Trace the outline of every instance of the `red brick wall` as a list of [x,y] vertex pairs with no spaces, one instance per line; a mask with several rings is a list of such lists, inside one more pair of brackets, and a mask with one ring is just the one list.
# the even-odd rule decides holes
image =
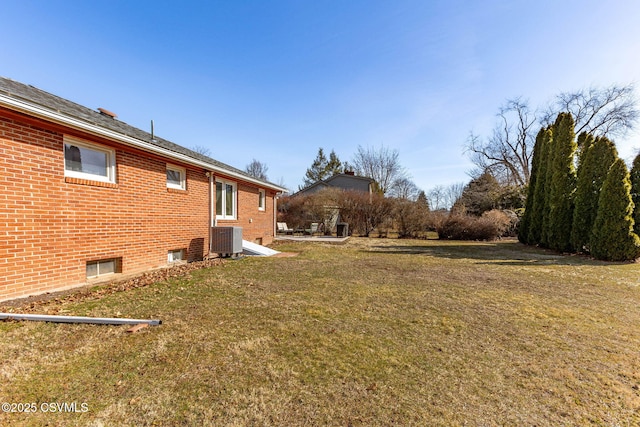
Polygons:
[[[186,248],[190,259],[198,259],[208,252],[209,236],[209,180],[204,171],[199,170],[106,141],[81,135],[75,136],[116,149],[117,184],[95,185],[91,181],[64,178],[63,147],[63,133],[59,126],[36,122],[32,119],[17,119],[14,114],[0,117],[0,261],[0,300],[41,293],[86,283],[86,261],[121,257],[122,273],[133,273],[167,264],[167,250]],[[166,185],[166,162],[187,168],[187,191],[167,190]]]

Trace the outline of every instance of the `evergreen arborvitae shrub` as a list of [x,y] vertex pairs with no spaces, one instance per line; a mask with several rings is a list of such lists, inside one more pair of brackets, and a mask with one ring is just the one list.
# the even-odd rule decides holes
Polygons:
[[579,170],[581,166],[584,161],[584,159],[589,147],[595,142],[595,137],[591,134],[586,132],[582,132],[577,139],[577,152],[578,164],[577,169]]
[[549,196],[551,184],[551,178],[552,170],[551,165],[554,153],[553,149],[554,145],[553,140],[553,127],[549,126],[545,131],[542,148],[542,156],[540,160],[540,170],[538,181],[534,195],[532,222],[529,227],[531,235],[529,240],[533,243],[538,244],[544,247],[548,247],[548,226],[550,205],[549,204]]
[[589,241],[597,213],[599,196],[601,189],[610,167],[618,157],[617,151],[614,144],[605,137],[595,139],[591,136],[583,140],[581,156],[577,176],[577,187],[574,200],[573,222],[571,234],[571,242],[574,249],[578,252],[589,251]]
[[631,192],[632,200],[634,204],[634,222],[635,220],[634,229],[635,233],[640,235],[640,153],[634,159],[632,167],[630,176],[631,184]]
[[550,192],[549,196],[550,204],[548,223],[548,246],[553,249],[565,252],[571,252],[573,248],[571,244],[571,229],[573,221],[573,198],[576,187],[576,175],[574,162],[577,145],[574,132],[574,121],[570,113],[560,113],[553,126],[553,148],[555,152],[553,156]]
[[584,131],[578,135],[577,140],[577,150],[578,164],[578,168],[582,161],[587,148],[593,143],[595,139],[593,135]]
[[537,135],[532,155],[532,160],[531,173],[527,191],[527,195],[524,214],[519,225],[518,234],[519,241],[526,244],[533,244],[537,243],[530,240],[530,228],[534,211],[533,206],[534,196],[539,179],[540,171],[540,160],[542,156],[543,143],[544,141],[545,129],[540,129]]
[[591,246],[591,254],[598,259],[614,261],[620,261],[633,260],[640,256],[640,239],[633,229],[633,203],[631,197],[631,190],[630,175],[624,162],[618,158],[612,165],[609,170],[600,193],[597,213],[590,242]]

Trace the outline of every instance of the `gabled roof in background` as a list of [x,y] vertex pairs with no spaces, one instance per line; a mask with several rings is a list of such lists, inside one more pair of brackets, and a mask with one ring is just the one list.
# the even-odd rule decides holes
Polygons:
[[331,187],[341,188],[345,190],[359,190],[355,187],[353,185],[345,184],[345,181],[359,181],[363,184],[367,184],[367,190],[371,189],[368,185],[373,183],[376,181],[370,177],[357,176],[351,173],[340,173],[324,180],[320,180],[298,191],[293,195],[308,193],[318,191],[324,188]]
[[295,194],[308,192],[312,190],[318,189],[330,187],[331,186],[325,182],[327,181],[320,180],[306,187],[299,190],[298,192],[294,193]]
[[324,180],[324,182],[330,185],[333,181],[340,179],[345,179],[365,181],[368,183],[372,183],[376,181],[375,180],[371,178],[362,176],[355,175],[351,173],[341,173],[343,174],[338,174],[334,175],[331,177]]
[[220,173],[278,191],[287,191],[283,187],[254,177],[241,170],[189,149],[141,130],[119,120],[107,110],[99,109],[101,112],[85,107],[37,88],[0,76],[0,107],[23,113],[111,139],[128,145],[195,165],[216,172]]

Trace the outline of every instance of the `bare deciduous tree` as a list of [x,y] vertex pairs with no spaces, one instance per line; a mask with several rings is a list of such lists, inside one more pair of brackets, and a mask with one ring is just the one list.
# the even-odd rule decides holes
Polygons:
[[286,184],[283,176],[281,176],[276,183],[279,186],[286,189],[287,190],[283,193],[285,194],[287,194],[291,193],[291,191],[289,187]]
[[402,178],[396,179],[393,183],[389,193],[392,197],[414,201],[417,199],[420,190],[411,179],[404,177]]
[[191,147],[191,150],[199,154],[206,156],[210,156],[211,154],[210,149],[204,146],[200,145],[196,145],[196,146]]
[[356,191],[342,191],[338,203],[340,210],[340,215],[343,221],[349,224],[349,228],[360,235],[368,237],[371,232],[391,216],[393,205],[390,200],[378,194],[371,195],[364,192]]
[[508,100],[498,113],[499,122],[494,129],[491,137],[486,140],[472,133],[468,139],[466,149],[470,154],[471,161],[478,167],[479,172],[490,171],[493,176],[508,184],[523,185],[528,183],[530,175],[530,165],[535,139],[534,128],[536,124],[536,114],[529,109],[528,102],[519,98]]
[[444,201],[445,205],[449,208],[454,205],[456,201],[461,198],[465,188],[465,183],[459,182],[460,183],[455,183],[448,186],[444,189]]
[[[614,85],[607,88],[592,88],[569,92],[563,92],[556,96],[542,114],[531,110],[527,102],[519,98],[508,100],[498,113],[499,119],[491,137],[485,140],[481,137],[472,133],[469,137],[465,149],[477,169],[474,174],[476,178],[487,170],[503,184],[522,186],[528,184],[530,176],[530,165],[535,137],[539,127],[552,124],[559,113],[565,111],[571,113],[575,121],[575,135],[585,132],[608,137],[622,136],[634,128],[640,116],[633,84],[623,86]],[[536,116],[541,116],[538,124]]]
[[577,91],[560,93],[547,108],[541,120],[542,125],[552,124],[559,112],[565,111],[571,113],[575,121],[575,134],[579,135],[583,131],[599,136],[615,137],[624,135],[635,126],[640,114],[637,105],[633,83],[625,86],[612,85],[606,88],[596,88],[582,89]]
[[357,151],[354,156],[350,165],[358,175],[368,177],[374,179],[378,185],[382,193],[385,194],[390,190],[393,183],[398,179],[405,178],[406,174],[405,170],[401,165],[399,159],[399,151],[382,146],[378,149],[371,147],[364,148],[359,145]]
[[455,183],[448,186],[439,185],[431,189],[430,190],[427,195],[429,205],[432,210],[450,209],[455,203],[461,197],[466,186],[462,181],[458,183]]
[[268,180],[267,173],[268,169],[267,165],[255,159],[253,159],[251,163],[246,166],[245,171],[250,175],[256,178],[266,181]]
[[445,187],[441,185],[438,185],[430,190],[427,195],[429,203],[430,208],[435,211],[437,210],[444,209],[447,207],[445,203],[446,194]]

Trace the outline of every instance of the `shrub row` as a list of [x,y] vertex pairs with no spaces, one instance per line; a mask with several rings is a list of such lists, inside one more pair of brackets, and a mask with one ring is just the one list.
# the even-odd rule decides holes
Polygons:
[[475,216],[458,213],[451,214],[438,224],[436,230],[440,239],[455,240],[494,240],[513,233],[517,222],[517,218],[513,212],[508,213],[504,211],[496,210],[492,210],[486,212],[480,216]]
[[532,170],[524,216],[518,235],[523,243],[545,247],[564,252],[576,252],[589,253],[599,259],[617,261],[632,260],[640,256],[640,239],[634,230],[634,207],[636,217],[640,208],[634,204],[633,197],[639,191],[633,189],[632,180],[624,162],[619,158],[614,144],[605,137],[595,137],[583,132],[575,142],[573,117],[568,113],[561,113],[553,125],[540,130],[533,150]]
[[473,240],[493,240],[501,237],[515,234],[518,217],[513,211],[490,210],[478,217],[459,211],[450,214],[444,211],[431,212],[426,201],[416,201],[400,198],[386,198],[380,195],[334,189],[324,189],[311,194],[299,194],[283,198],[279,203],[278,221],[287,223],[288,227],[308,229],[311,222],[323,223],[325,227],[322,231],[328,234],[334,232],[337,221],[348,223],[350,232],[362,236],[369,236],[375,228],[382,235],[387,235],[389,230],[395,231],[399,238],[424,238],[429,230],[436,231],[440,239]]
[[325,225],[324,232],[328,234],[333,232],[338,221],[348,223],[350,232],[367,237],[375,228],[392,215],[393,211],[392,199],[387,199],[378,194],[372,194],[355,191],[344,191],[339,189],[329,188],[320,190],[311,194],[299,194],[283,198],[279,203],[278,216],[278,221],[286,222],[289,227],[296,228],[308,227],[310,222],[319,222]]

